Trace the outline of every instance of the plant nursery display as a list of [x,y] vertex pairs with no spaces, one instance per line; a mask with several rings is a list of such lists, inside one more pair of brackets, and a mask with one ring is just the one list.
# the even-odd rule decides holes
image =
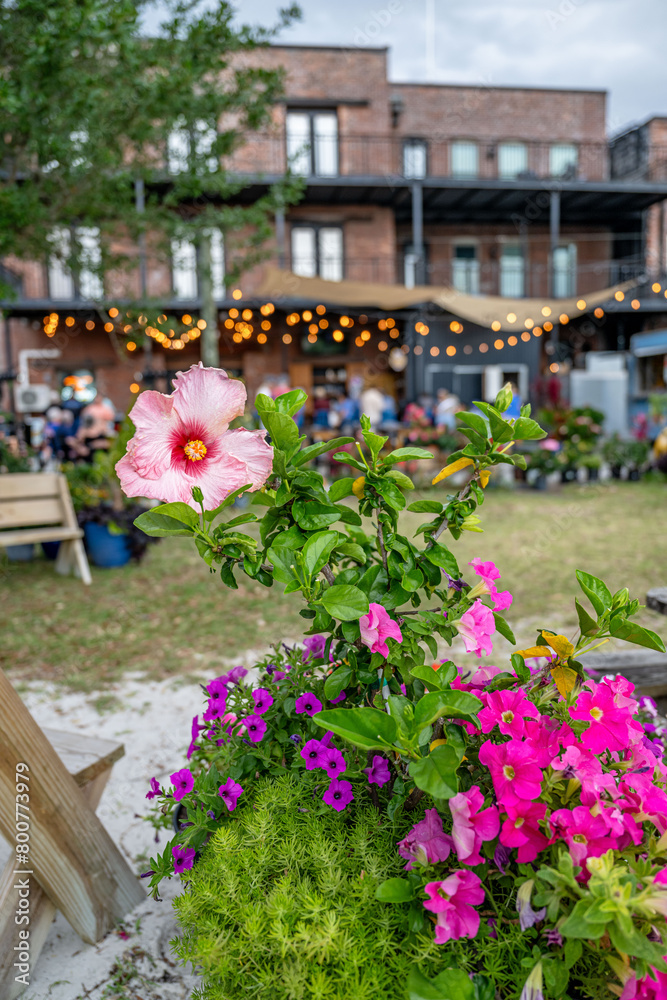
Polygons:
[[[185,884],[175,905],[183,932],[175,950],[201,973],[200,1000],[534,1000],[572,998],[657,998],[667,996],[667,773],[655,706],[621,676],[594,679],[585,670],[585,653],[612,637],[664,652],[662,638],[632,621],[640,602],[583,570],[577,571],[577,633],[566,637],[548,626],[549,583],[535,565],[535,585],[544,592],[545,619],[531,647],[513,651],[505,664],[493,650],[497,635],[516,645],[505,616],[513,601],[496,566],[481,555],[462,567],[449,546],[465,531],[480,533],[485,489],[498,464],[526,465],[513,443],[546,436],[525,405],[516,419],[506,419],[512,390],[457,416],[466,442],[434,480],[437,489],[409,503],[412,482],[399,466],[433,456],[416,446],[390,450],[362,416],[360,435],[305,447],[292,416],[305,401],[300,389],[255,402],[268,434],[228,428],[245,406],[245,388],[222,371],[196,366],[176,377],[173,394],[141,393],[131,414],[136,430],[117,468],[125,492],[168,501],[140,515],[136,522],[148,535],[190,537],[215,580],[235,589],[244,575],[275,591],[303,595],[304,642],[293,647],[280,642],[250,671],[237,666],[205,685],[203,712],[194,718],[187,757],[166,783],[151,779],[155,826],[177,830],[144,875],[156,896],[162,879],[178,875]],[[341,457],[355,472],[326,487],[312,460],[347,443],[357,450]],[[457,637],[480,663],[463,669],[440,651]],[[447,493],[447,478],[462,469],[471,476],[465,487]],[[425,516],[422,523],[406,534],[404,510]],[[234,501],[247,491],[252,505],[235,517]]]

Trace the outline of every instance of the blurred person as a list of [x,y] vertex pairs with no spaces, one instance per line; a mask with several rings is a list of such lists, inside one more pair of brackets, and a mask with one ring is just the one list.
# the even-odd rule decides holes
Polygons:
[[504,415],[506,419],[518,419],[520,416],[520,411],[522,404],[522,400],[517,386],[514,382],[510,382],[510,386],[513,396],[512,401],[509,407],[505,412]]
[[81,413],[78,429],[75,434],[69,436],[64,440],[69,449],[69,456],[72,461],[92,461],[96,450],[108,450],[111,439],[115,433],[113,425],[115,417],[114,409],[106,402],[96,400],[84,407]]
[[384,405],[384,397],[382,392],[371,382],[366,382],[360,398],[361,413],[367,415],[370,421],[371,427],[374,430],[380,426],[382,420]]
[[444,428],[450,432],[454,432],[456,428],[456,415],[457,410],[460,406],[460,401],[457,396],[451,393],[445,388],[440,388],[437,393],[437,401],[434,414],[434,419],[435,425],[439,428]]

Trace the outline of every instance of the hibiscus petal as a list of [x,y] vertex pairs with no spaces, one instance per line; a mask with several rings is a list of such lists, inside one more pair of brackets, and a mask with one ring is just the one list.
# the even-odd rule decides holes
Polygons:
[[[135,472],[143,479],[157,480],[170,466],[174,436],[180,432],[181,424],[178,416],[174,411],[172,398],[150,389],[140,394],[130,413],[130,417],[135,427],[135,433],[128,443],[127,452],[131,457]],[[127,495],[149,495],[135,493]]]
[[174,380],[173,405],[185,425],[198,426],[204,421],[206,433],[210,436],[217,436],[225,432],[230,422],[235,418],[243,414],[247,395],[245,387],[242,382],[236,379],[230,379],[224,370],[215,368],[205,368],[201,362],[191,367],[187,372],[179,372]]

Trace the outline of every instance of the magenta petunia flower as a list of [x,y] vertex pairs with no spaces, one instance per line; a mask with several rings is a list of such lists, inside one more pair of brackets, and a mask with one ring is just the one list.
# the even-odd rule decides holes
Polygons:
[[310,739],[303,747],[300,752],[300,755],[305,762],[307,770],[312,770],[321,766],[321,760],[328,748],[325,748],[321,742],[315,739]]
[[[495,582],[500,578],[500,572],[492,561],[483,562],[478,558],[474,558],[469,564],[480,578],[485,588],[484,592],[491,598],[495,608],[499,611],[504,610],[511,606],[513,598],[509,591],[498,592]],[[473,588],[477,593],[477,587]]]
[[386,658],[389,652],[387,639],[392,638],[400,643],[404,640],[400,627],[389,615],[382,605],[375,603],[369,603],[369,613],[359,619],[361,642],[369,648],[372,653],[378,652]]
[[344,756],[338,749],[332,747],[325,750],[320,759],[319,767],[323,768],[332,778],[336,778],[346,770],[346,762]]
[[246,731],[251,742],[260,742],[266,733],[267,725],[261,716],[252,714],[243,719],[239,720]]
[[525,735],[525,723],[529,718],[537,719],[540,713],[534,704],[527,699],[522,691],[502,690],[488,693],[485,697],[486,705],[478,714],[483,733],[488,733],[497,726],[501,733],[516,738],[520,738]]
[[343,811],[354,798],[351,782],[345,780],[341,780],[334,778],[325,792],[323,796],[323,801],[338,811]]
[[160,785],[156,777],[152,777],[150,780],[150,790],[146,794],[145,798],[151,800],[162,793]]
[[397,844],[399,855],[409,862],[404,866],[406,870],[411,870],[414,862],[424,865],[434,864],[447,859],[451,851],[452,843],[452,838],[443,832],[442,820],[436,808],[426,810],[424,819],[417,823],[402,841]]
[[452,839],[460,862],[470,866],[482,864],[485,859],[479,854],[482,843],[494,839],[499,833],[499,816],[497,808],[493,806],[483,809],[484,797],[479,787],[475,785],[466,792],[460,792],[448,800],[453,819]]
[[495,792],[499,803],[505,808],[526,800],[530,801],[536,799],[541,791],[542,771],[534,762],[534,755],[529,745],[512,739],[509,743],[497,745],[489,741],[481,745],[479,752],[479,761],[490,769]]
[[174,799],[177,803],[194,788],[194,777],[189,769],[185,768],[173,773],[169,778],[174,786]]
[[130,497],[141,496],[170,502],[179,501],[199,509],[192,496],[192,487],[197,486],[202,490],[206,509],[213,510],[233,491],[247,484],[254,490],[259,489],[267,479],[272,469],[273,449],[265,442],[265,431],[229,430],[230,421],[244,414],[246,391],[242,381],[230,379],[222,369],[204,367],[201,362],[175,377],[173,394],[165,395],[153,390],[142,392],[129,414],[137,430],[128,443],[126,455],[115,465],[122,489]]
[[502,845],[511,848],[519,848],[517,857],[519,864],[528,863],[534,860],[540,852],[548,846],[549,841],[538,826],[539,821],[544,819],[546,812],[546,804],[539,802],[521,802],[507,809],[507,816],[501,828],[499,838]]
[[323,658],[326,645],[326,636],[319,634],[309,635],[304,637],[303,642],[304,650],[303,659],[304,663],[310,659],[319,659]]
[[592,692],[585,690],[580,693],[576,704],[569,709],[571,717],[576,720],[591,723],[579,738],[584,747],[597,754],[607,751],[620,751],[626,749],[632,744],[641,741],[643,734],[642,726],[632,718],[632,714],[626,705],[618,706],[615,702],[615,692],[608,684],[602,683],[595,686]]
[[197,741],[201,732],[207,728],[207,726],[198,723],[198,715],[192,718],[191,731],[191,740],[186,755],[188,760],[190,759],[196,748]]
[[230,776],[224,784],[219,787],[218,792],[230,812],[234,810],[237,804],[238,799],[243,792],[242,786],[236,782]]
[[463,614],[459,620],[452,623],[464,640],[466,651],[480,655],[489,655],[493,650],[491,638],[496,629],[493,613],[478,599],[473,604],[469,610]]
[[548,822],[556,834],[566,841],[574,863],[585,869],[585,862],[590,857],[599,857],[611,848],[616,849],[617,843],[611,832],[604,809],[594,817],[589,807],[581,805],[571,810],[565,808],[553,811]]
[[471,871],[458,870],[453,872],[445,880],[427,883],[424,889],[429,897],[424,903],[424,907],[437,915],[435,938],[436,944],[443,944],[450,940],[466,937],[474,938],[478,932],[480,920],[479,914],[473,907],[482,903],[484,899],[484,892],[479,877]]
[[274,699],[268,690],[261,688],[252,691],[252,697],[255,704],[255,714],[260,715],[266,711],[273,705]]
[[367,775],[369,784],[377,784],[380,788],[391,779],[391,775],[388,761],[383,757],[379,755],[373,756],[371,767],[364,768],[364,773]]
[[239,665],[234,667],[229,671],[219,677],[218,680],[227,685],[237,685],[241,679],[245,677],[248,673],[248,671],[244,666]]
[[297,698],[295,704],[295,710],[297,714],[306,714],[311,717],[322,710],[322,704],[316,696],[309,692],[307,692]]
[[543,769],[551,765],[563,748],[569,746],[575,742],[575,736],[571,728],[565,723],[545,715],[541,715],[536,719],[526,719],[524,726],[524,738],[534,752],[535,763]]
[[332,705],[338,704],[346,700],[347,695],[345,691],[341,691],[338,696],[334,698],[329,700]]
[[185,848],[180,845],[172,846],[172,853],[175,873],[178,874],[186,870],[192,869],[196,853],[195,848]]
[[203,716],[203,721],[208,724],[222,718],[226,712],[226,701],[220,698],[210,698]]

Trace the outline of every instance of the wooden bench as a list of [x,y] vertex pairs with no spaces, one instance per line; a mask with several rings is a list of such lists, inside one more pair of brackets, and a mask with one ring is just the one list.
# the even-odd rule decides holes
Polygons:
[[[17,947],[25,943],[18,933],[23,929],[29,930],[30,979],[58,908],[87,943],[96,943],[147,896],[95,813],[113,765],[125,752],[121,743],[51,730],[41,730],[2,671],[0,671],[0,831],[12,846],[12,853],[0,877],[0,997],[4,1000],[15,1000],[27,986],[16,980]],[[15,770],[18,763],[28,765],[29,813],[17,809],[17,784],[25,772]],[[29,880],[29,924],[16,925],[15,918],[20,902],[18,882]],[[17,815],[29,824],[27,864],[21,864],[17,850]]]
[[84,534],[78,526],[65,476],[59,473],[12,473],[0,475],[0,546],[4,547],[45,542],[61,542],[54,568],[58,573],[67,574],[72,571],[88,586],[92,581],[89,567],[82,539]]

